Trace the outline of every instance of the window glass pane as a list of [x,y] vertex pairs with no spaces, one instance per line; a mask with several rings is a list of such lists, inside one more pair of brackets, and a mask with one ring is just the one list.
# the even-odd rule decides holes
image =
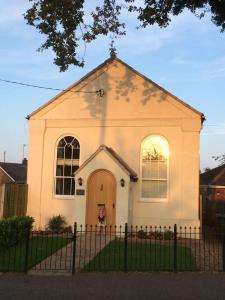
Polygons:
[[75,189],[74,172],[79,168],[80,146],[79,142],[73,137],[71,136],[67,136],[65,137],[59,141],[57,148],[57,153],[56,172],[56,176],[62,178],[56,178],[56,185],[55,190],[56,194],[61,195],[74,195],[75,191]]
[[57,158],[64,158],[64,148],[58,147],[57,150]]
[[150,136],[144,140],[141,147],[142,157],[142,198],[167,198],[167,178],[169,150],[169,146],[166,140],[160,136],[154,135],[156,136]]
[[78,166],[66,165],[64,167],[64,176],[67,177],[74,177],[74,172],[79,168]]
[[67,144],[66,143],[64,138],[60,140],[58,144],[58,147],[63,147]]
[[75,193],[75,181],[73,177],[71,180],[71,195],[74,195]]
[[157,178],[162,179],[167,179],[167,163],[166,161],[162,162],[164,161],[159,161],[158,163],[159,173],[159,177]]
[[67,143],[71,143],[74,139],[75,138],[71,136],[67,136],[63,139],[65,139]]
[[79,143],[75,138],[72,143],[72,146],[75,148],[80,148],[80,144]]
[[63,176],[63,165],[57,165],[56,172],[56,176]]
[[63,195],[63,179],[61,178],[56,178],[56,194],[59,195]]
[[150,178],[151,174],[151,163],[149,162],[142,162],[142,177],[145,178]]
[[169,149],[168,144],[166,140],[160,136],[150,136],[144,140],[142,144],[142,151],[146,152],[150,152],[151,154],[152,159],[157,159],[159,160],[167,158],[169,155]]
[[74,179],[68,178],[64,178],[64,195],[72,195],[74,194],[74,190],[73,185]]
[[73,154],[72,158],[75,159],[79,159],[80,155],[80,149],[78,148],[74,149],[76,148],[73,148]]
[[148,180],[143,180],[142,183],[142,197],[145,198],[166,198],[167,196],[167,181],[156,181],[158,180],[152,181]]
[[142,176],[143,178],[154,179],[167,179],[167,162],[156,161],[152,161],[150,162],[143,162],[142,165]]
[[64,168],[64,176],[71,177],[72,175],[72,167],[69,165],[65,165]]
[[167,196],[167,181],[158,181],[158,197],[161,198],[166,198]]
[[157,193],[157,181],[147,181],[143,180],[142,183],[142,197],[145,198],[155,198],[155,196]]
[[70,159],[72,158],[72,149],[71,145],[66,145],[65,150],[65,158]]
[[149,177],[152,179],[158,179],[158,161],[151,161],[151,173]]
[[151,153],[147,150],[149,149],[142,148],[142,159],[146,161],[146,160],[150,161],[151,159]]

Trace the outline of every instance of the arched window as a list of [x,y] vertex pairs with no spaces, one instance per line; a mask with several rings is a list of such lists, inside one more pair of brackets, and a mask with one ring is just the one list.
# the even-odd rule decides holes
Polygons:
[[167,199],[168,187],[168,170],[169,150],[169,146],[167,141],[162,137],[157,135],[153,135],[144,139],[141,146],[141,171],[142,185],[141,196],[143,200],[148,200],[154,199],[159,201]]
[[80,149],[80,145],[77,139],[71,136],[66,136],[60,140],[57,146],[57,156],[56,165],[55,188],[55,195],[74,195],[75,191],[74,173],[79,167]]

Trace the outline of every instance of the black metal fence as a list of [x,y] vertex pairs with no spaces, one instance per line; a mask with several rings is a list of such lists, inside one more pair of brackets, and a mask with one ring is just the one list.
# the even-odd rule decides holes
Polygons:
[[169,271],[173,272],[186,271],[225,271],[225,239],[223,234],[212,231],[203,231],[199,228],[174,227],[146,226],[111,226],[102,227],[96,226],[77,226],[75,223],[73,232],[55,233],[43,231],[31,231],[27,230],[26,238],[20,241],[16,244],[6,249],[0,249],[0,272],[23,272],[27,273],[48,272],[64,272],[74,274],[78,272],[137,271]]
[[221,231],[225,229],[225,202],[223,201],[213,201],[206,198],[202,200],[202,215],[203,225],[209,226],[213,228],[215,228],[216,231]]

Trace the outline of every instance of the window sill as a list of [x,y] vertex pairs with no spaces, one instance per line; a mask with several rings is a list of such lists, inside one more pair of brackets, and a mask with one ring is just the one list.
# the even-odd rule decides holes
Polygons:
[[58,199],[67,200],[71,200],[75,199],[75,195],[54,195],[54,198]]
[[141,198],[140,201],[141,202],[155,203],[159,203],[168,202],[168,198]]

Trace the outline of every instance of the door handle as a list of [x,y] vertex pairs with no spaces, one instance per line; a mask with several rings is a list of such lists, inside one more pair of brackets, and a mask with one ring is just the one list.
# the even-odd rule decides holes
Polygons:
[[115,204],[113,202],[112,207],[115,208]]

